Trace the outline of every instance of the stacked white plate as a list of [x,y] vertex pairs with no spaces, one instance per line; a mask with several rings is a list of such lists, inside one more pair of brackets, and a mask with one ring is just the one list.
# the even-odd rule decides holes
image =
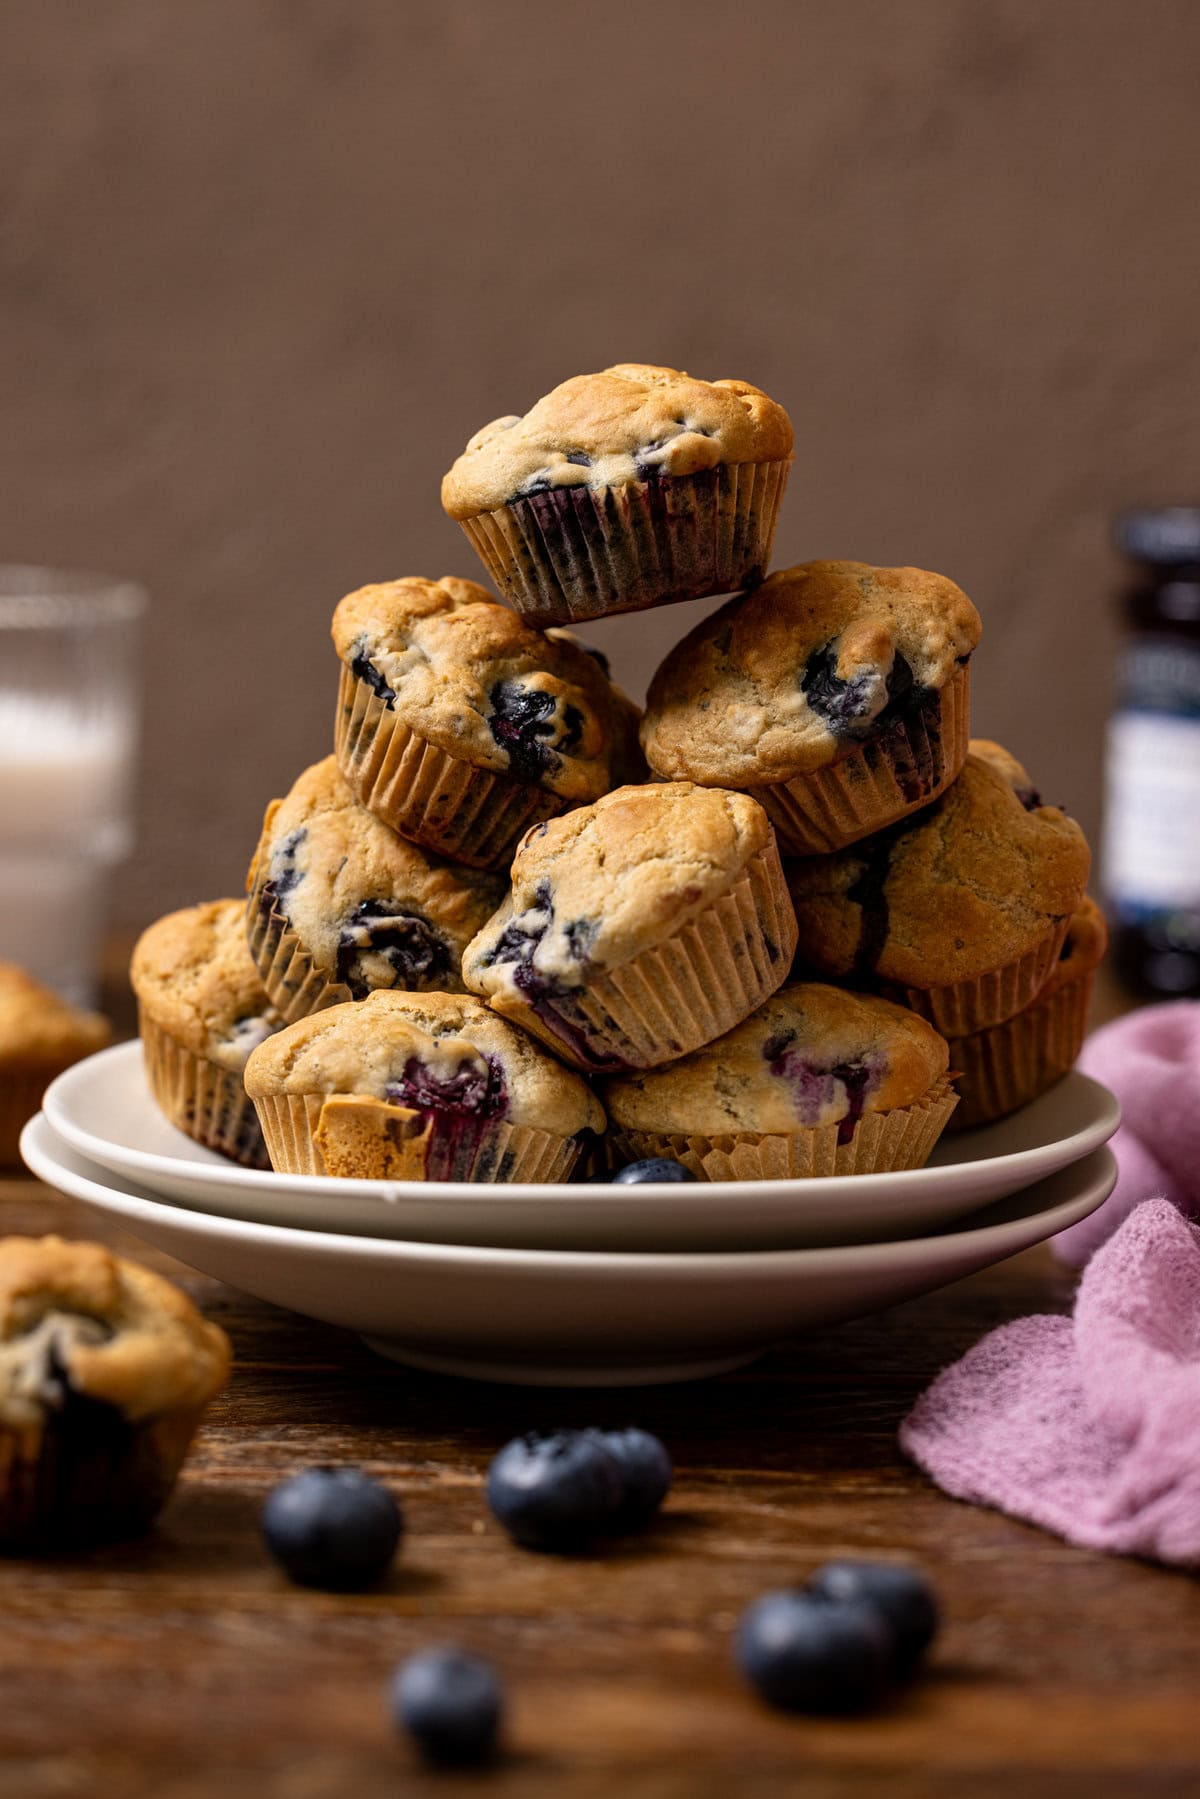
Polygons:
[[301,1178],[243,1170],[192,1143],[168,1125],[149,1098],[138,1044],[124,1044],[82,1062],[55,1081],[21,1143],[33,1172],[181,1260],[255,1296],[360,1333],[380,1352],[420,1367],[487,1379],[551,1385],[632,1384],[701,1376],[737,1367],[783,1339],[916,1297],[1044,1240],[1094,1211],[1113,1188],[1116,1164],[1105,1145],[1120,1121],[1114,1096],[1076,1072],[1024,1111],[996,1125],[943,1139],[926,1170],[801,1181],[622,1186],[394,1183]]

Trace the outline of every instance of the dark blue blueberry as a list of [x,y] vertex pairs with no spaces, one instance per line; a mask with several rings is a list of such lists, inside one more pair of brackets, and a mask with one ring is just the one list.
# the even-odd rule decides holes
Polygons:
[[581,963],[587,960],[589,950],[598,933],[599,927],[598,921],[590,918],[580,918],[566,922],[563,927],[563,934],[572,957]]
[[915,682],[910,665],[902,654],[896,653],[887,681],[885,706],[872,712],[878,694],[878,670],[864,670],[846,679],[836,673],[838,650],[835,640],[812,652],[801,675],[800,684],[809,705],[837,737],[852,740],[886,728],[888,724],[929,701],[929,691]]
[[696,1176],[680,1162],[668,1158],[656,1157],[641,1160],[627,1165],[610,1177],[617,1184],[639,1184],[645,1182],[666,1182],[671,1183],[695,1181]]
[[621,1465],[596,1431],[562,1431],[547,1435],[532,1434],[513,1439],[494,1457],[488,1472],[486,1488],[490,1510],[515,1541],[529,1548],[546,1552],[578,1549],[611,1530],[625,1498]]
[[532,957],[554,920],[554,905],[549,882],[543,879],[535,890],[533,906],[510,920],[487,955],[487,964],[513,964],[513,982],[531,1000],[561,996],[557,983],[534,966]]
[[357,1591],[379,1582],[391,1564],[402,1533],[402,1513],[388,1489],[353,1468],[316,1467],[284,1481],[270,1492],[261,1512],[260,1523],[267,1546],[290,1578],[298,1584],[330,1591]]
[[578,466],[587,467],[592,467],[592,459],[588,453],[580,450],[566,452],[565,459],[567,463]]
[[452,1074],[437,1073],[415,1056],[408,1058],[400,1075],[387,1083],[385,1093],[388,1100],[418,1111],[436,1111],[486,1117],[501,1115],[507,1108],[507,1090],[502,1067],[495,1056],[482,1057],[482,1067],[476,1061],[464,1059]]
[[386,706],[392,707],[396,697],[394,691],[387,682],[384,676],[368,655],[364,641],[360,641],[355,647],[349,667],[353,676],[368,685]]
[[787,1590],[768,1593],[750,1606],[739,1621],[734,1650],[736,1665],[762,1698],[778,1709],[805,1713],[830,1714],[863,1712],[879,1702],[888,1687],[895,1650],[893,1635],[876,1608],[859,1601],[833,1604],[807,1593]]
[[558,701],[552,693],[533,689],[514,679],[495,683],[489,695],[491,710],[488,722],[493,738],[507,752],[511,771],[521,781],[532,783],[557,764],[555,749],[544,740],[555,735]]
[[904,1675],[911,1673],[934,1639],[939,1625],[939,1609],[935,1593],[925,1576],[912,1565],[866,1561],[838,1560],[820,1567],[807,1585],[806,1591],[827,1603],[861,1602],[874,1608],[892,1632],[895,1642],[897,1672]]
[[[337,976],[356,1000],[364,998],[373,987],[395,984],[408,989],[438,985],[451,968],[451,949],[446,939],[423,919],[387,901],[363,901],[342,922],[337,951]],[[378,957],[384,967],[372,970],[369,963]]]
[[622,1532],[635,1530],[645,1525],[659,1510],[670,1489],[673,1475],[671,1460],[662,1442],[655,1435],[635,1427],[599,1432],[605,1446],[616,1458],[620,1465],[623,1484],[623,1497],[612,1528]]
[[513,498],[517,499],[530,497],[546,493],[552,490],[555,484],[548,473],[536,475],[529,480],[525,484]]
[[1031,786],[1015,789],[1016,795],[1025,810],[1029,812],[1040,808],[1043,803],[1039,792]]
[[410,1733],[426,1756],[440,1764],[469,1765],[485,1761],[493,1751],[503,1711],[503,1693],[495,1671],[485,1660],[454,1647],[438,1647],[416,1653],[398,1668],[393,1678],[391,1698],[393,1715],[398,1725]]
[[294,867],[296,853],[307,837],[307,827],[299,827],[291,832],[272,849],[270,856],[271,876],[262,886],[259,901],[260,910],[267,916],[276,909],[286,915],[286,899],[303,878],[303,872]]

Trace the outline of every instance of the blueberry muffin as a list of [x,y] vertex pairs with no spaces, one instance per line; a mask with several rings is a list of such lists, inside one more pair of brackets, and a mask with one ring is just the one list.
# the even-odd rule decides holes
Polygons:
[[463,962],[464,982],[494,1008],[544,1040],[563,1059],[585,1071],[648,1067],[673,1059],[722,1034],[759,1005],[786,977],[797,937],[771,825],[761,807],[749,797],[680,783],[619,789],[590,806],[532,828],[513,859],[510,898],[467,948]]
[[152,1272],[93,1243],[11,1237],[0,1240],[0,1547],[8,1552],[69,1547],[144,1531],[169,1496],[205,1407],[227,1381],[231,1352],[223,1331],[203,1319],[186,1295]]
[[291,1025],[252,1053],[245,1081],[257,1107],[275,1169],[294,1174],[435,1181],[564,1181],[604,1125],[603,1109],[583,1082],[472,997],[376,991],[361,1003],[336,1006]]
[[625,779],[640,779],[644,771],[637,743],[638,709],[608,680],[603,661],[563,632],[539,633],[473,583],[446,577],[437,582],[415,578],[366,587],[343,598],[333,617],[333,639],[342,667],[335,743],[338,763],[350,789],[382,822],[433,851],[472,866],[507,868],[515,843],[529,825],[595,799]]
[[1049,1089],[1074,1066],[1085,1039],[1094,975],[1107,947],[1107,929],[1100,909],[1087,897],[1071,919],[1060,955],[1049,978],[1032,1002],[1001,1025],[954,1040],[953,1053],[961,1099],[950,1129],[957,1130],[990,1123],[1023,1107]]
[[0,962],[0,1167],[19,1162],[18,1140],[24,1124],[39,1110],[46,1086],[68,1067],[112,1042],[110,1022],[100,1014],[78,1010],[13,963]]
[[462,991],[460,964],[463,950],[496,905],[503,884],[499,877],[443,863],[389,829],[355,800],[332,756],[304,771],[284,800],[270,803],[248,881],[247,931],[250,952],[272,1003],[288,1023],[320,1008],[363,997],[378,988]]
[[786,412],[759,389],[739,380],[704,381],[670,368],[625,363],[562,383],[524,415],[499,418],[476,433],[442,482],[442,507],[459,521],[504,598],[539,625],[565,623],[753,586],[767,569],[778,510],[792,461],[793,433]]
[[754,792],[773,820],[783,854],[806,855],[834,851],[928,804],[957,776],[968,752],[969,662],[982,630],[974,607],[953,581],[922,570],[875,568],[863,563],[824,561],[777,571],[751,594],[735,599],[696,626],[668,655],[651,682],[641,735],[650,767],[662,777]]
[[846,992],[822,983],[789,983],[728,1034],[665,1068],[618,1077],[605,1083],[611,1151],[619,1161],[663,1155],[679,1160],[700,1179],[731,1180],[810,1177],[887,1171],[923,1167],[957,1102],[948,1074],[949,1045],[928,1023],[905,1009],[878,998]]
[[975,740],[961,775],[932,806],[837,854],[791,862],[786,872],[798,919],[803,965],[823,975],[880,991],[923,1014],[947,1037],[958,1038],[998,1025],[1030,1003],[1049,978],[1062,948],[1069,921],[1083,900],[1090,864],[1088,845],[1078,825],[1055,806],[1043,806],[1022,766],[996,744]]
[[271,1004],[247,946],[245,901],[225,898],[176,911],[153,923],[139,938],[131,960],[130,979],[137,999],[147,1078],[153,1097],[171,1123],[196,1141],[250,1168],[270,1166],[256,1115],[244,1092],[242,1073],[249,1052],[284,1022]]

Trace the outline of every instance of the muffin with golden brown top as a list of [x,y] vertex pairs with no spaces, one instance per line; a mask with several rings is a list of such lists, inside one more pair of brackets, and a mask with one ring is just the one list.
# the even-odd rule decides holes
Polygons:
[[9,1551],[64,1546],[132,1534],[146,1527],[170,1494],[201,1416],[228,1377],[231,1350],[223,1331],[203,1319],[186,1295],[152,1272],[93,1243],[12,1237],[0,1240],[0,1546]]
[[747,587],[762,579],[769,561],[777,514],[792,460],[793,430],[785,410],[757,388],[738,380],[703,381],[673,369],[635,363],[564,381],[524,415],[503,416],[476,433],[442,482],[442,506],[463,528],[505,599],[538,624],[564,623]]
[[284,799],[271,802],[248,878],[247,933],[250,952],[272,1004],[288,1023],[320,1008],[356,999],[380,988],[461,991],[461,953],[498,903],[503,884],[499,877],[442,862],[388,828],[355,800],[332,756],[304,771]]
[[0,962],[0,1167],[19,1161],[18,1140],[24,1124],[39,1110],[45,1088],[60,1072],[112,1042],[111,1026],[104,1016],[74,1007],[15,964]]
[[604,1112],[583,1081],[538,1048],[530,1039],[469,996],[378,991],[359,1004],[340,1005],[295,1023],[254,1051],[246,1071],[247,1090],[255,1100],[275,1169],[288,1173],[438,1181],[564,1181],[604,1125]]
[[156,1102],[173,1125],[198,1142],[250,1168],[270,1166],[255,1112],[245,1093],[241,1074],[250,1051],[284,1022],[271,1003],[247,946],[245,900],[221,899],[176,911],[156,921],[140,936],[131,961],[130,978],[137,1000],[148,1083]]
[[785,855],[834,851],[929,803],[955,778],[967,756],[970,658],[982,631],[976,609],[952,580],[923,570],[875,568],[863,563],[824,561],[777,571],[751,594],[735,599],[702,622],[670,652],[651,682],[641,735],[650,767],[662,777],[754,792],[773,820]]
[[594,799],[643,771],[637,741],[638,708],[609,681],[603,660],[565,633],[535,631],[475,583],[445,577],[438,581],[413,578],[365,587],[343,598],[334,615],[332,632],[342,671],[334,747],[344,778],[358,800],[394,830],[443,856],[477,867],[507,867],[517,839],[531,824]]
[[696,1177],[709,1180],[789,1178],[876,1172],[923,1166],[955,1107],[956,1096],[948,1078],[949,1050],[946,1041],[922,1018],[887,1001],[815,983],[789,983],[728,1034],[667,1067],[619,1077],[604,1083],[613,1151],[621,1160],[664,1156],[681,1161]]
[[787,881],[797,913],[803,965],[827,976],[880,990],[929,1018],[946,1037],[959,1038],[1001,1023],[1028,1004],[1047,982],[1061,950],[1069,922],[1084,897],[1091,857],[1080,827],[1056,807],[1041,805],[1023,768],[999,746],[977,739],[959,778],[932,806],[835,855],[790,862]]
[[733,1027],[785,980],[795,944],[795,927],[770,822],[757,802],[743,795],[681,783],[625,788],[527,833],[513,861],[510,898],[466,949],[463,980],[496,1010],[533,1032],[572,1065],[589,1071],[651,1066],[685,1054]]
[[1107,930],[1101,910],[1087,897],[1070,921],[1063,947],[1048,980],[1030,1004],[1001,1024],[954,1040],[953,1053],[961,1099],[950,1128],[956,1130],[983,1125],[1011,1114],[1046,1092],[1074,1066],[1084,1042],[1095,974],[1107,946]]

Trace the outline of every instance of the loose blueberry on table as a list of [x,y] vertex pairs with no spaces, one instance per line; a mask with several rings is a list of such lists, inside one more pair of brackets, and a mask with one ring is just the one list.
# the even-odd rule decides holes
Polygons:
[[874,1607],[891,1629],[895,1640],[897,1673],[902,1676],[910,1674],[927,1651],[939,1628],[939,1607],[931,1584],[919,1570],[907,1564],[841,1560],[823,1565],[807,1584],[807,1593],[832,1604],[860,1600]]
[[661,1507],[671,1487],[673,1475],[671,1459],[662,1442],[655,1435],[636,1427],[600,1432],[604,1444],[620,1465],[625,1494],[610,1528],[622,1532],[633,1531],[646,1525]]
[[485,1761],[493,1752],[503,1709],[503,1694],[496,1674],[486,1660],[454,1647],[438,1647],[414,1654],[396,1670],[392,1686],[392,1710],[397,1724],[411,1734],[429,1760],[443,1764],[470,1765]]
[[889,1686],[895,1658],[895,1639],[875,1607],[861,1600],[830,1603],[809,1592],[783,1590],[765,1594],[744,1613],[737,1631],[734,1654],[740,1671],[764,1700],[778,1709],[802,1713],[844,1714],[867,1711],[881,1700]]
[[355,1469],[319,1467],[302,1472],[273,1488],[264,1505],[259,1522],[267,1545],[288,1576],[297,1584],[329,1591],[357,1591],[378,1583],[391,1564],[402,1533],[403,1521],[399,1506],[386,1488]]
[[547,1435],[531,1434],[511,1440],[493,1460],[487,1476],[487,1498],[494,1515],[516,1542],[527,1548],[549,1552],[579,1550],[599,1537],[619,1535],[645,1524],[658,1509],[671,1485],[671,1463],[662,1444],[648,1433],[631,1428],[622,1431],[566,1430]]

